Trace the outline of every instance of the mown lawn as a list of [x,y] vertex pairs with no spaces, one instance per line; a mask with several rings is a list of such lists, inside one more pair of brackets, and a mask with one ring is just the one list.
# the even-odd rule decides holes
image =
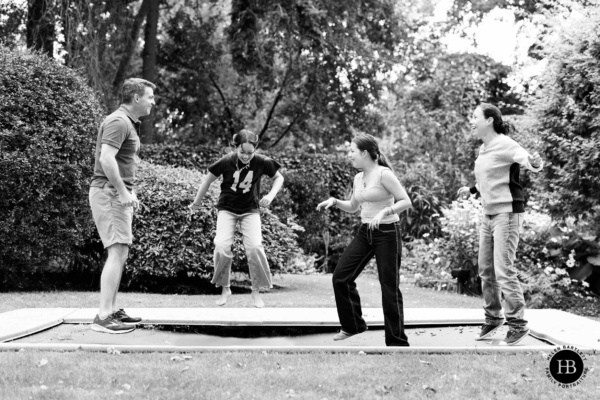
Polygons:
[[173,360],[174,354],[162,353],[113,354],[81,352],[70,353],[28,351],[24,352],[0,353],[0,379],[1,397],[7,399],[91,399],[110,398],[141,399],[366,399],[536,399],[595,399],[600,391],[600,356],[587,356],[586,365],[592,370],[579,387],[563,389],[553,385],[545,375],[547,360],[541,353],[515,355],[503,354],[460,354],[444,355],[406,354],[376,355],[338,354],[214,353],[192,353],[189,359]]
[[[262,294],[267,307],[335,307],[330,275],[276,275],[273,280],[274,289],[269,293]],[[20,292],[0,293],[0,312],[22,308],[45,307],[98,307],[98,292],[85,292],[51,291],[49,292]],[[118,294],[121,307],[215,307],[214,302],[221,291],[215,290],[213,295],[173,295],[127,292]],[[409,285],[402,285],[405,308],[437,307],[446,308],[481,308],[480,299],[443,291],[438,292]],[[357,281],[363,307],[381,307],[381,294],[378,280],[373,275],[363,274]],[[228,302],[227,307],[251,307],[250,291],[237,289]]]

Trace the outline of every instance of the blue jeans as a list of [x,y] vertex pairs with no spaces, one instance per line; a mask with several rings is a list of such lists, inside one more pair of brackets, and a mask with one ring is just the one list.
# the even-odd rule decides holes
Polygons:
[[510,329],[520,331],[526,329],[527,322],[524,318],[525,303],[522,288],[517,276],[517,271],[514,265],[515,256],[519,240],[519,232],[523,222],[523,214],[515,213],[503,213],[495,215],[483,215],[480,233],[479,252],[479,275],[481,279],[486,323],[493,324],[502,323],[503,317],[501,299],[501,293],[505,301],[505,316]]
[[382,293],[382,300],[385,330],[385,341],[387,346],[409,346],[408,340],[404,330],[403,299],[399,287],[399,271],[401,260],[401,236],[398,222],[388,224],[380,224],[379,229],[369,230],[367,224],[362,224],[357,234],[340,259],[334,271],[332,279],[338,315],[342,329],[348,333],[358,333],[367,329],[366,323],[362,317],[362,313],[359,294],[357,290],[355,280],[372,258],[376,257],[377,267]]

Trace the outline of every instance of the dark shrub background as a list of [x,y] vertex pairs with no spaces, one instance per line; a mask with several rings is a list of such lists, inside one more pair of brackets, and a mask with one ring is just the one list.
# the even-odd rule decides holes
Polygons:
[[72,268],[91,262],[92,253],[86,253],[86,240],[94,228],[88,204],[89,179],[92,173],[94,148],[97,131],[103,112],[94,94],[77,73],[44,56],[22,51],[12,51],[0,46],[0,244],[0,288],[19,287],[26,284],[26,276],[41,269],[46,271]]

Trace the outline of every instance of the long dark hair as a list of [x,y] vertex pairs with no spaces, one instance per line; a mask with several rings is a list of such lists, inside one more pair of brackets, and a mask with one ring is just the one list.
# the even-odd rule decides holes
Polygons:
[[386,156],[380,151],[377,141],[372,135],[362,133],[355,136],[352,141],[356,145],[359,150],[363,151],[367,151],[372,160],[377,162],[377,164],[388,168],[394,172],[394,170]]
[[251,144],[256,148],[258,146],[259,140],[258,136],[253,132],[247,129],[243,129],[237,133],[233,136],[232,140],[229,145],[234,149],[235,149],[245,143]]
[[511,124],[507,122],[503,121],[502,115],[498,107],[488,103],[482,103],[478,106],[482,111],[485,119],[493,118],[493,128],[496,133],[508,135],[511,132],[515,132],[515,127]]

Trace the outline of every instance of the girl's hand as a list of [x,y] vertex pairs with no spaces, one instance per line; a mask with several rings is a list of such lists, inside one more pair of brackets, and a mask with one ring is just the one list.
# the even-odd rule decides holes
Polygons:
[[460,188],[457,193],[457,197],[461,198],[461,197],[463,198],[469,195],[470,193],[470,188],[466,186],[464,186]]
[[192,204],[189,205],[188,208],[189,209],[191,214],[195,214],[200,208],[200,206],[192,203]]
[[332,197],[318,204],[316,209],[318,210],[316,211],[321,211],[324,207],[324,209],[328,209],[333,206],[337,203],[337,200],[336,199]]
[[263,207],[269,207],[272,202],[274,199],[274,197],[269,195],[266,195],[260,200],[259,205]]

